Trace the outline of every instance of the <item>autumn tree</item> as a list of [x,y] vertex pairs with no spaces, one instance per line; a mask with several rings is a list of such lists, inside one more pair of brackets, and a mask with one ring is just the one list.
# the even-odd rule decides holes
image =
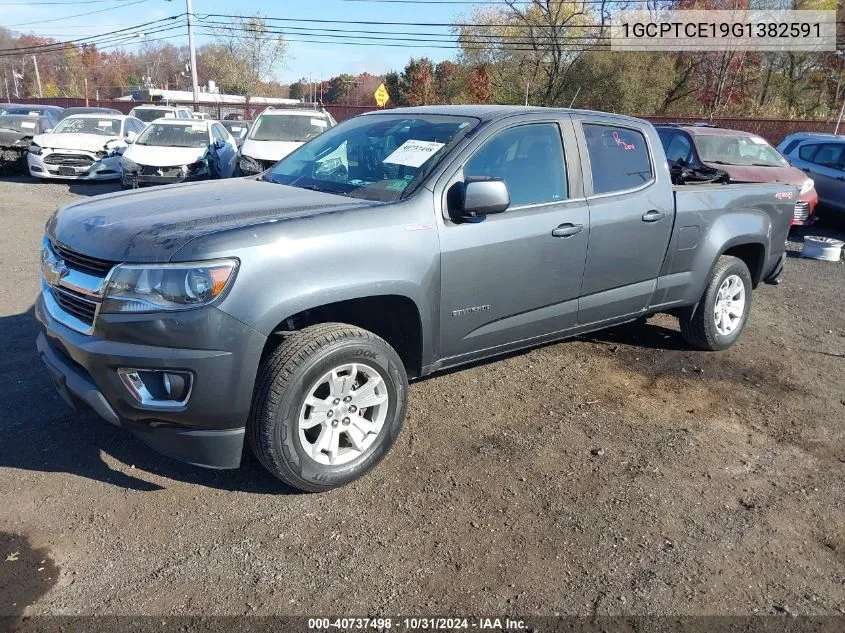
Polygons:
[[210,27],[215,35],[215,46],[220,48],[214,58],[216,66],[213,70],[218,74],[220,86],[227,92],[244,95],[247,101],[258,93],[261,84],[271,78],[284,63],[287,55],[287,46],[283,35],[268,27],[261,15],[233,17],[230,25]]

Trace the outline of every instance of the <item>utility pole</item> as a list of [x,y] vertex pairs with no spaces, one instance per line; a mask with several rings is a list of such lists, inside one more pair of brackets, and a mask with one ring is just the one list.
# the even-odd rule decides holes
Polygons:
[[37,82],[39,93],[39,98],[43,98],[43,94],[42,87],[39,70],[36,57],[35,55],[32,55],[32,58],[34,66]]
[[192,86],[194,107],[196,107],[199,100],[199,91],[197,75],[196,58],[196,53],[193,30],[193,21],[194,17],[192,11],[192,0],[186,0],[187,23],[188,29],[188,38],[190,54],[190,59]]
[[8,79],[5,68],[4,71],[4,79],[6,91],[7,98],[7,102],[10,102],[10,95],[8,83]]
[[86,75],[84,78],[85,104],[86,108],[87,107],[89,106],[88,87],[88,80]]

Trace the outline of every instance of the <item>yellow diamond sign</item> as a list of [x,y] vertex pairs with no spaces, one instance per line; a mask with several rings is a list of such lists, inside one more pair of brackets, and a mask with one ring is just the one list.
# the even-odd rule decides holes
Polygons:
[[390,96],[384,84],[382,82],[374,93],[374,97],[376,102],[379,107],[384,107],[389,100]]

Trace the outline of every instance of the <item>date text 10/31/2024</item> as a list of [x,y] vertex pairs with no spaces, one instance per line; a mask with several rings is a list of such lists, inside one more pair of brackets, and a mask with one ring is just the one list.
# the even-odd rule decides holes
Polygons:
[[513,631],[527,630],[528,626],[524,620],[518,619],[489,617],[485,618],[412,617],[391,618],[387,617],[358,618],[339,618],[308,618],[308,629],[313,631],[326,630],[386,630],[395,629],[399,631],[454,630]]

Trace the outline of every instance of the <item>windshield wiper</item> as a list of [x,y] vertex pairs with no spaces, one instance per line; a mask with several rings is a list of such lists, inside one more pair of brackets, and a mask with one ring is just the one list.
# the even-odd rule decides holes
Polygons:
[[307,185],[294,185],[295,187],[326,193],[346,196],[349,194],[339,191],[334,191],[319,187],[319,186],[311,184]]

